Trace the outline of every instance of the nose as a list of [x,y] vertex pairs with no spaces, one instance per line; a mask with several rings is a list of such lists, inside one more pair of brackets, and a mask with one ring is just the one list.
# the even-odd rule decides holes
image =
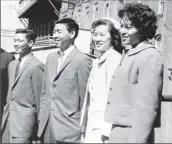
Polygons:
[[13,45],[15,46],[13,47],[17,47],[19,44],[19,43],[17,40],[16,43],[15,41]]
[[126,29],[125,28],[121,28],[120,30],[121,36],[125,36],[127,33]]
[[53,39],[55,39],[55,40],[59,38],[59,36],[58,32],[54,32],[53,35]]
[[98,34],[97,36],[93,36],[93,41],[96,42],[100,42],[101,40],[101,38]]

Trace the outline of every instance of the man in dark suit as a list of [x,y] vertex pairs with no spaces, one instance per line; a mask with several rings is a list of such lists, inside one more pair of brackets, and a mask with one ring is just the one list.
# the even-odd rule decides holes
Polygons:
[[0,90],[1,106],[1,119],[2,117],[3,107],[4,107],[7,94],[8,86],[8,65],[11,61],[15,59],[14,55],[13,55],[9,53],[8,53],[1,48],[0,51],[0,76],[1,74],[0,81]]
[[44,78],[43,81],[42,93],[40,101],[40,108],[39,119],[38,117],[39,122],[38,137],[42,136],[43,143],[51,143],[68,142],[75,143],[80,141],[81,133],[81,128],[79,125],[82,106],[85,95],[86,87],[87,82],[90,71],[90,66],[92,62],[90,58],[83,53],[78,50],[74,44],[74,41],[78,34],[79,28],[78,24],[74,20],[69,18],[65,18],[56,22],[54,27],[53,38],[56,44],[56,47],[61,49],[60,50],[49,55],[47,59]]
[[34,44],[36,37],[35,33],[31,30],[23,29],[17,29],[14,39],[14,46],[16,50],[16,53],[19,53],[20,58],[16,60],[11,62],[8,69],[9,73],[9,85],[7,99],[7,104],[5,105],[2,120],[1,132],[2,134],[2,143],[31,143],[32,139],[32,135],[35,131],[37,120],[37,114],[39,105],[39,101],[41,90],[44,67],[43,63],[33,56],[31,49]]

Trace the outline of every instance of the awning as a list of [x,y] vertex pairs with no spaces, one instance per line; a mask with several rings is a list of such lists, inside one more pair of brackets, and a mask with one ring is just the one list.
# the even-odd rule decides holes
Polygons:
[[57,20],[58,16],[59,18],[59,13],[61,5],[61,1],[59,0],[34,0],[28,1],[30,0],[24,0],[20,5],[20,11],[18,17],[21,18],[28,18],[36,20]]

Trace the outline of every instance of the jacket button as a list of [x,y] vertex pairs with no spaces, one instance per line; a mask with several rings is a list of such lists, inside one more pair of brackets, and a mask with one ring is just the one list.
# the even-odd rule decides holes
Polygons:
[[110,91],[112,91],[112,88],[110,88]]
[[55,84],[53,84],[53,87],[56,88],[58,86]]
[[109,100],[107,103],[108,104],[110,104]]

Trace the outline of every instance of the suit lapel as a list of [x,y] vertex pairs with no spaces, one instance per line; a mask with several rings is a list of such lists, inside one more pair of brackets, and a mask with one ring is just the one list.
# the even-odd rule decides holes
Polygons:
[[[19,74],[17,75],[16,79],[15,76],[14,76],[15,80],[14,80],[14,84],[13,84],[12,89],[15,85],[20,77],[21,75],[24,71],[28,65],[31,61],[33,57],[33,55],[30,56],[25,62],[23,65],[22,69],[20,70]],[[15,70],[17,69],[15,68]],[[16,66],[17,67],[17,65]],[[15,74],[14,75],[15,75]]]
[[[77,50],[78,49],[74,48],[67,57],[63,64],[62,65],[55,78],[54,81],[57,79],[60,74],[71,61],[74,57],[77,51]],[[56,70],[57,72],[57,69]]]
[[[52,73],[51,75],[53,80],[54,80],[55,76],[56,78],[57,72],[58,60],[59,56],[58,51],[56,54],[58,55],[53,56],[52,59],[51,63],[52,63]],[[51,65],[51,64],[50,64],[50,65]]]
[[[9,89],[8,92],[10,90],[11,91],[14,84],[15,78],[15,74],[16,70],[19,60],[15,60],[14,64],[10,66],[12,67],[9,69],[9,77],[10,75],[9,80]],[[11,95],[8,94],[7,96],[7,100],[5,101],[8,101],[10,99]]]

